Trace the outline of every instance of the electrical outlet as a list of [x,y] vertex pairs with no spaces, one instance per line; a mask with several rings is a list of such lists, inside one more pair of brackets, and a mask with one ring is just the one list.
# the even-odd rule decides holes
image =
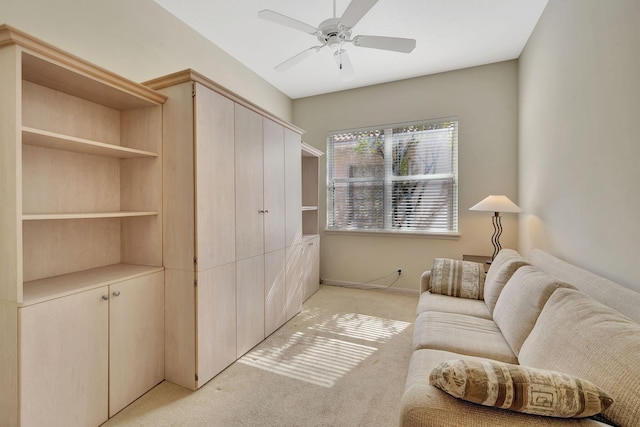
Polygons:
[[397,272],[398,275],[401,275],[402,273],[402,269],[398,269]]

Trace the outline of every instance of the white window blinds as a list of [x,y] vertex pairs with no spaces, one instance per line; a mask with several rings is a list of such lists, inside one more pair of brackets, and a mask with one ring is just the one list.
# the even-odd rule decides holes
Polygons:
[[444,120],[328,133],[327,138],[327,229],[332,230],[354,230],[431,233],[458,232],[457,197],[457,120]]

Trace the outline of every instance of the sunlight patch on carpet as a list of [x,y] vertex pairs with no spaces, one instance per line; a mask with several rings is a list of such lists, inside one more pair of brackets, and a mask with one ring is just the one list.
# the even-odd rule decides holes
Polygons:
[[347,314],[336,314],[330,318],[310,327],[311,330],[331,333],[347,337],[380,343],[388,342],[392,338],[406,329],[412,323],[353,313]]
[[267,348],[257,348],[243,356],[238,362],[247,365],[285,376],[328,388],[333,386],[339,379],[358,365],[377,350],[373,347],[326,337],[305,334],[301,332],[294,332],[285,344],[278,346],[271,346]]

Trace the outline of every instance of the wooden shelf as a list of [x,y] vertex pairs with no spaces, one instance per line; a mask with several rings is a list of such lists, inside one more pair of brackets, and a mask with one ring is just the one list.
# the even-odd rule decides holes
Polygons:
[[81,219],[119,218],[129,217],[150,216],[158,215],[158,211],[115,211],[111,212],[96,212],[74,213],[54,213],[32,214],[23,214],[22,219],[24,221],[39,220],[58,220]]
[[[34,46],[33,40],[27,35],[4,25],[0,31],[0,39],[4,36],[14,37],[18,43],[28,48],[35,47],[39,54],[22,52],[22,76],[25,80],[104,105],[120,110],[133,109],[162,104],[166,100],[164,96],[140,84],[123,79],[112,73],[52,47],[37,41],[38,47]],[[6,30],[4,35],[1,30]]]
[[316,206],[302,206],[302,211],[317,211],[318,209],[318,207]]
[[23,301],[22,306],[26,306],[88,290],[110,285],[126,280],[161,271],[163,271],[163,267],[153,266],[147,266],[124,264],[115,264],[48,278],[23,283]]
[[75,137],[23,126],[22,131],[22,140],[23,144],[87,154],[118,158],[132,158],[157,157],[157,153],[93,141]]

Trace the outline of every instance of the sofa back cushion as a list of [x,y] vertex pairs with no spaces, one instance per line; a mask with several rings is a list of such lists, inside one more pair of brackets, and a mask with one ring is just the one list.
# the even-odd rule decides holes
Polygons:
[[558,289],[551,296],[541,313],[535,326],[525,341],[520,351],[519,362],[527,366],[558,371],[583,378],[602,388],[613,398],[613,404],[604,411],[604,416],[615,424],[625,427],[640,426],[640,325],[616,311],[596,301],[582,292],[572,289]]
[[466,261],[443,258],[434,258],[430,279],[430,285],[429,289],[431,293],[473,299],[483,299],[484,291],[485,274],[483,265],[478,263]]
[[516,270],[525,265],[529,265],[528,261],[521,257],[519,253],[514,250],[508,249],[502,249],[493,261],[486,275],[484,289],[484,300],[490,312],[493,313],[494,307],[503,288]]
[[630,289],[559,259],[539,249],[532,249],[528,255],[531,263],[546,272],[561,280],[574,285],[577,289],[598,301],[614,309],[630,318],[640,324],[640,293]]
[[534,326],[539,315],[547,301],[554,291],[560,287],[569,287],[571,286],[559,281],[533,266],[525,266],[518,269],[509,280],[500,294],[493,313],[493,318],[515,355],[519,354],[522,345]]

